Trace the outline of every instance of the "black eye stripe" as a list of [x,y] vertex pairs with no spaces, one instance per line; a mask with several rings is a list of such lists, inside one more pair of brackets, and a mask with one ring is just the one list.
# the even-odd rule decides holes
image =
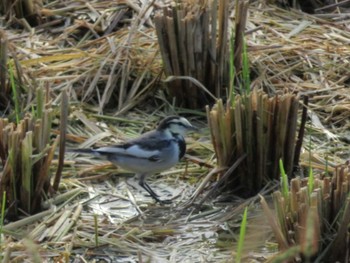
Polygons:
[[169,122],[167,126],[168,128],[173,124],[184,127],[184,128],[189,129],[187,128],[191,127],[181,122],[170,122],[170,124]]
[[157,130],[160,130],[169,129],[171,125],[176,125],[181,126],[187,129],[188,128],[192,127],[185,118],[181,118],[177,116],[171,116],[162,120],[159,124],[157,128]]

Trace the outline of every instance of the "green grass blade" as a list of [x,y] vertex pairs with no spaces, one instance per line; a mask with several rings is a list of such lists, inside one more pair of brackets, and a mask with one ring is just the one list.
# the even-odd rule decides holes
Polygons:
[[1,207],[1,211],[0,228],[0,246],[2,242],[1,236],[2,238],[2,230],[4,221],[5,213],[6,197],[6,191],[3,191],[2,202]]
[[244,211],[242,220],[240,228],[240,233],[239,238],[237,251],[236,258],[236,262],[239,263],[241,262],[242,256],[242,252],[243,250],[245,237],[247,224],[247,206]]
[[[8,71],[7,73],[8,49],[8,42],[4,31],[0,31],[0,93],[2,96],[6,96],[7,94],[6,83],[7,77]],[[5,13],[0,10],[0,13]],[[0,2],[2,3],[3,1]]]
[[59,150],[58,165],[56,173],[54,180],[53,188],[57,191],[58,189],[62,173],[64,164],[65,149],[66,139],[66,133],[68,120],[69,102],[68,96],[66,91],[64,90],[61,94],[61,109],[60,130],[60,136],[59,134],[60,141]]
[[325,175],[326,177],[330,176],[329,171],[329,166],[328,153],[325,157],[325,163],[326,161],[325,166]]
[[308,191],[310,195],[314,189],[314,176],[313,171],[311,166],[309,170],[308,183]]
[[285,172],[282,159],[279,160],[279,165],[281,176],[281,188],[282,194],[286,201],[288,200],[289,193],[288,178],[286,173]]
[[230,79],[229,88],[229,99],[233,105],[234,102],[234,97],[235,93],[234,86],[235,73],[234,56],[234,32],[232,32],[230,40],[230,52],[229,75]]
[[11,64],[9,62],[9,74],[11,86],[13,94],[13,100],[15,105],[15,109],[16,123],[19,124],[20,120],[19,100],[18,96],[17,89],[15,81],[13,69]]
[[269,261],[269,262],[274,263],[280,263],[293,262],[293,260],[300,252],[300,246],[298,245],[294,246],[293,246],[279,253],[270,260]]
[[248,94],[250,91],[250,84],[251,86],[249,67],[249,59],[248,55],[247,46],[244,36],[243,37],[243,45],[242,64],[242,74],[244,90],[245,94]]
[[98,215],[96,214],[94,214],[94,224],[95,240],[95,246],[97,247],[99,246],[98,231]]
[[39,119],[42,118],[44,110],[44,92],[42,88],[37,88],[36,95],[37,104],[36,111],[34,115],[35,116]]
[[21,188],[22,193],[21,198],[24,206],[27,213],[31,213],[32,208],[31,206],[33,191],[32,164],[32,154],[33,150],[32,147],[33,135],[32,131],[28,131],[30,132],[27,132],[26,136],[22,142],[21,156],[22,160],[22,190]]
[[[16,202],[18,201],[18,197],[16,181],[17,169],[16,157],[16,153],[14,149],[14,146],[10,146],[12,147],[9,150],[9,155],[8,155],[10,167],[11,167],[11,180],[12,190],[12,194],[10,198]],[[14,209],[14,212],[17,217],[17,205]]]

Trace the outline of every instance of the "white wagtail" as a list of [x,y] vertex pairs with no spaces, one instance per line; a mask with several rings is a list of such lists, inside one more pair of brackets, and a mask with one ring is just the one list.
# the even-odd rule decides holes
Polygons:
[[158,203],[169,203],[169,200],[160,200],[158,196],[145,181],[146,176],[166,170],[177,164],[184,155],[186,150],[186,145],[184,136],[188,130],[197,130],[185,117],[171,116],[165,118],[161,121],[156,129],[143,134],[139,137],[117,145],[109,146],[93,149],[74,149],[73,152],[94,154],[95,156],[105,158],[114,164],[124,169],[135,173],[139,175],[139,185],[145,189]]

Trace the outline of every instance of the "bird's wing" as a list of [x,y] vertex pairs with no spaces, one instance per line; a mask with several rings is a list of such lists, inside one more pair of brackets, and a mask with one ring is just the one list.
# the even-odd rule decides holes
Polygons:
[[151,132],[148,136],[144,137],[143,136],[119,145],[103,147],[93,150],[100,154],[109,156],[113,155],[126,156],[142,159],[147,159],[155,161],[160,161],[161,152],[163,148],[169,147],[173,140],[165,139],[161,139],[153,134]]
[[143,159],[147,159],[152,158],[159,155],[160,151],[155,149],[153,150],[146,150],[142,148],[139,145],[135,144],[137,145],[132,144],[134,145],[120,145],[104,147],[99,148],[94,150],[94,151],[99,153],[100,154],[110,156],[114,155],[119,156],[126,156]]

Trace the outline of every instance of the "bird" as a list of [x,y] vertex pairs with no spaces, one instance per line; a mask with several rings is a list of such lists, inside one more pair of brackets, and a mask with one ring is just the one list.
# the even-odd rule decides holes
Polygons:
[[185,154],[186,150],[186,143],[184,137],[188,131],[197,131],[198,129],[191,124],[186,118],[179,116],[168,116],[160,121],[156,129],[145,133],[134,139],[129,140],[124,143],[97,148],[84,148],[72,149],[73,153],[92,154],[97,157],[106,159],[113,164],[126,170],[134,173],[139,176],[139,185],[148,192],[155,201],[162,204],[171,203],[171,200],[161,200],[159,197],[146,182],[146,176],[164,171],[172,167],[178,163]]

